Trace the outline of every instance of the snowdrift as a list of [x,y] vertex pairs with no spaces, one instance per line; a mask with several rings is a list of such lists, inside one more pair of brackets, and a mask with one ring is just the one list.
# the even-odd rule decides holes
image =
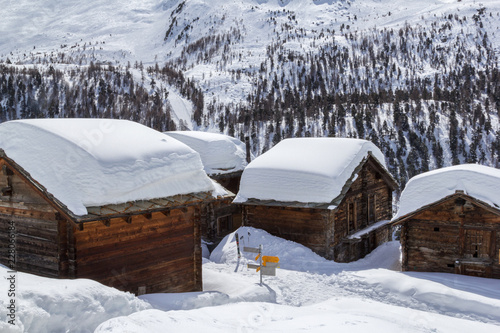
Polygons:
[[148,303],[137,298],[132,294],[123,292],[88,279],[67,280],[46,278],[20,272],[16,273],[17,285],[15,298],[17,306],[15,326],[6,323],[6,306],[10,300],[7,296],[8,282],[4,277],[9,276],[7,268],[0,265],[0,290],[4,291],[0,298],[0,332],[92,332],[100,323],[114,317],[126,315],[151,308]]
[[195,131],[172,131],[163,133],[185,144],[200,154],[201,159],[206,173],[210,175],[219,174],[224,174],[243,170],[247,164],[246,159],[246,149],[244,143],[237,139],[223,134]]

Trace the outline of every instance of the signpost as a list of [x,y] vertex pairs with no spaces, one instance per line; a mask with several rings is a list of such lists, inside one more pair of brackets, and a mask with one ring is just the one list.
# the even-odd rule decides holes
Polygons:
[[238,233],[235,234],[237,246],[238,259],[242,257],[241,256],[239,244],[239,238]]
[[255,258],[256,261],[259,260],[259,264],[247,264],[247,267],[251,269],[256,269],[256,272],[260,272],[260,284],[262,285],[262,275],[271,276],[276,276],[276,268],[279,268],[279,258],[275,256],[262,256],[262,244],[258,248],[248,247],[244,247],[243,250],[245,252],[255,253],[259,254]]

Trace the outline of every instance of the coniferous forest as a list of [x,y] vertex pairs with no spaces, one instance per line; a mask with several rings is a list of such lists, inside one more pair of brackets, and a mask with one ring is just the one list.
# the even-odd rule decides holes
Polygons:
[[[110,117],[137,121],[160,131],[187,129],[217,131],[243,139],[249,135],[254,155],[260,155],[284,138],[315,136],[357,137],[372,140],[385,154],[388,167],[402,186],[413,175],[439,167],[462,163],[477,163],[499,167],[500,153],[500,77],[497,48],[491,35],[500,20],[500,11],[478,5],[465,14],[458,11],[419,17],[416,21],[389,28],[372,26],[360,30],[362,18],[349,12],[348,2],[339,2],[337,9],[349,17],[337,25],[317,24],[317,28],[304,27],[298,13],[284,7],[273,10],[257,5],[249,9],[249,13],[258,12],[268,37],[264,42],[251,32],[247,21],[222,10],[201,16],[192,9],[189,1],[176,1],[165,9],[168,17],[162,43],[169,48],[164,61],[142,62],[123,59],[111,61],[105,56],[106,41],[93,40],[58,46],[57,51],[37,51],[0,55],[0,120],[51,117]],[[190,103],[191,121],[178,118],[171,97],[174,93]],[[266,47],[251,47],[254,40]],[[387,12],[387,20],[394,14]]]

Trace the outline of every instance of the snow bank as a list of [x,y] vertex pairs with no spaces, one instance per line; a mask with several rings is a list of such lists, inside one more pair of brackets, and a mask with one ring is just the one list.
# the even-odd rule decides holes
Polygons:
[[[263,230],[250,227],[240,227],[238,230],[226,236],[212,252],[210,256],[210,260],[216,263],[221,264],[239,265],[246,266],[247,263],[254,262],[255,254],[243,251],[243,247],[251,247],[258,248],[259,244],[263,246],[263,255],[278,256],[280,259],[280,265],[281,269],[285,269],[304,272],[312,272],[322,274],[330,274],[347,270],[379,268],[384,268],[391,269],[398,266],[400,257],[399,242],[394,242],[384,243],[369,254],[364,258],[352,263],[339,263],[323,258],[308,248],[298,243],[274,236]],[[238,234],[242,259],[238,259],[236,240],[236,233]]]
[[246,157],[246,149],[244,143],[237,139],[223,134],[195,131],[172,131],[165,134],[180,141],[199,153],[206,173],[210,175],[230,173],[243,170],[247,166]]
[[198,153],[180,142],[145,126],[130,121],[101,119],[38,119],[6,122],[0,125],[0,146],[8,156],[20,165],[76,215],[87,215],[87,207],[166,197],[174,195],[215,190],[213,182],[206,176]]
[[304,203],[329,203],[341,194],[342,188],[352,176],[355,169],[370,152],[385,168],[384,157],[380,150],[371,142],[359,139],[335,138],[296,138],[283,140],[267,152],[258,157],[247,166],[243,173],[239,192],[234,202],[243,203],[249,199],[272,200],[290,202],[296,201]]
[[500,183],[500,170],[490,167],[472,164],[466,164],[442,168],[421,174],[410,179],[401,195],[399,209],[393,220],[394,220],[413,212],[422,207],[433,203],[445,197],[453,194],[458,190],[462,190],[466,194],[490,205],[493,207],[500,208],[500,197],[499,193]]
[[[408,273],[390,274],[386,271],[381,269],[375,269],[354,273],[358,281],[358,288],[367,290],[365,296],[375,299],[384,299],[391,302],[404,302],[408,304],[419,302],[426,305],[426,310],[439,312],[446,315],[473,318],[483,317],[495,321],[500,320],[500,294],[497,289],[500,285],[500,281],[493,279],[486,279],[474,277],[470,278],[448,274],[416,274]],[[483,296],[477,293],[477,289],[488,285],[490,289],[488,295]],[[470,283],[467,289],[460,290],[456,286],[460,281]],[[441,277],[441,281],[432,281],[433,277]],[[360,284],[365,284],[366,288],[361,288]]]
[[15,298],[17,306],[15,326],[8,325],[5,319],[6,306],[10,300],[7,296],[8,287],[6,278],[10,275],[5,267],[0,266],[0,309],[0,332],[7,332],[38,332],[92,332],[100,323],[114,317],[128,315],[134,312],[145,310],[152,307],[147,303],[137,298],[132,294],[123,292],[116,289],[105,286],[97,282],[86,279],[66,280],[50,279],[19,272],[15,273],[17,285]]
[[334,298],[321,303],[300,307],[263,303],[241,303],[188,311],[178,311],[162,312],[158,310],[150,310],[138,312],[126,317],[114,318],[102,324],[96,329],[95,333],[127,332],[142,333],[165,332],[166,328],[172,332],[256,332],[341,332],[358,333],[371,332],[375,333],[398,332],[418,333],[427,332],[455,333],[460,332],[497,332],[497,326],[456,318],[434,313],[429,313],[383,303],[351,297],[351,298]]
[[207,292],[175,293],[158,293],[139,296],[139,298],[147,302],[157,309],[165,311],[176,310],[187,310],[211,306],[214,306],[226,304],[230,302],[228,295],[217,291]]

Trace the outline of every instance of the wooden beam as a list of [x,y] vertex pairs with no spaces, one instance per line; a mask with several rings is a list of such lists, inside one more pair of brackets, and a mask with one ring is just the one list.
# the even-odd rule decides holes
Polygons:
[[165,210],[167,211],[161,211],[161,213],[167,217],[171,216],[170,215],[170,210]]
[[145,218],[149,220],[152,219],[152,213],[150,212],[148,213],[142,214]]
[[83,231],[84,230],[84,226],[83,223],[78,223],[78,227],[80,231]]
[[131,224],[132,222],[132,216],[125,216],[121,218],[128,224]]
[[103,223],[106,227],[110,227],[110,219],[105,219],[100,221],[102,222],[100,223]]

